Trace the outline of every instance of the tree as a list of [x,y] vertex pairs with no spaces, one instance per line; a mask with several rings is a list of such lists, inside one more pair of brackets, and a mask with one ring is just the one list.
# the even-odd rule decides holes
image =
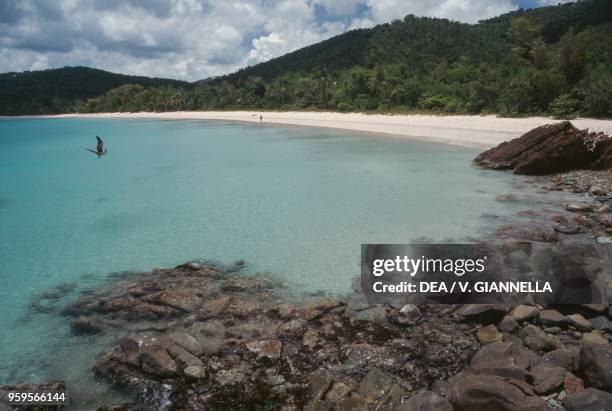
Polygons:
[[575,30],[572,26],[560,40],[560,46],[559,61],[561,70],[565,78],[570,85],[574,85],[583,77],[585,62],[583,47],[579,46],[576,36]]
[[327,69],[323,65],[315,68],[313,74],[314,80],[315,78],[316,92],[319,98],[319,105],[324,108],[328,108],[329,96],[329,77]]
[[533,63],[533,51],[540,34],[542,26],[532,18],[528,17],[518,17],[512,19],[510,23],[510,27],[508,34],[514,44],[513,51],[517,53],[519,57],[528,62]]
[[605,74],[600,71],[601,74],[592,76],[593,78],[583,92],[584,96],[584,109],[586,114],[598,117],[612,117],[612,74]]
[[386,100],[388,97],[388,84],[386,78],[385,72],[382,66],[378,65],[370,75],[367,81],[367,85],[368,91],[372,96],[377,97]]

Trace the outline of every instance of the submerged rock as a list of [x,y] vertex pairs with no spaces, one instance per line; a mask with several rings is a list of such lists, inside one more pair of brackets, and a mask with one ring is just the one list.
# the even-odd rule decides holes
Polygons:
[[102,321],[92,316],[81,316],[74,319],[71,323],[71,328],[74,334],[96,334],[102,332],[104,328],[104,325]]
[[452,405],[444,398],[434,392],[425,390],[420,392],[407,400],[398,408],[398,411],[449,411],[453,411]]

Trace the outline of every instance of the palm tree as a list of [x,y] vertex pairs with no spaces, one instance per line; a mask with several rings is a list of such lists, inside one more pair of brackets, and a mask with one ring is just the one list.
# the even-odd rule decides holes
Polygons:
[[314,69],[314,77],[316,82],[316,86],[317,94],[319,95],[320,103],[324,108],[328,108],[329,92],[329,81],[327,69],[324,67],[319,66]]

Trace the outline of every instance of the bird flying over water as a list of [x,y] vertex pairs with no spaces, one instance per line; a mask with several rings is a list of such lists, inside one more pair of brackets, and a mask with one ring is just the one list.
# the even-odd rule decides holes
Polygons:
[[104,148],[104,143],[102,139],[98,136],[96,136],[97,142],[96,150],[95,151],[91,149],[85,149],[97,155],[98,159],[103,155],[107,154],[107,150],[105,149]]

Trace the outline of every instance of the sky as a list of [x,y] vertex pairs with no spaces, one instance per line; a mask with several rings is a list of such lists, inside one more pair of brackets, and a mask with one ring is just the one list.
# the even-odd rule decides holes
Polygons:
[[180,79],[192,81],[232,72],[240,68],[262,62],[353,29],[370,27],[412,14],[419,16],[441,17],[463,22],[471,23],[522,7],[526,8],[555,4],[569,0],[122,0],[0,0],[0,72],[34,70],[78,65],[99,68],[119,73]]

